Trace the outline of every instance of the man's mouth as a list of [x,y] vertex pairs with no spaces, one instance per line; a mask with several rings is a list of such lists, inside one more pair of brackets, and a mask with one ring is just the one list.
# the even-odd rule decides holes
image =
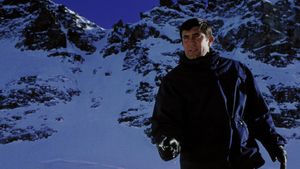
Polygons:
[[196,49],[189,49],[189,52],[196,52],[198,50]]

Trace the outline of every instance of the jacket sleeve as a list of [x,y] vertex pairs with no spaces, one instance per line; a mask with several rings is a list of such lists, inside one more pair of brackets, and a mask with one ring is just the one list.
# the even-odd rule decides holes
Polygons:
[[168,79],[164,78],[162,82],[157,95],[152,118],[152,124],[151,128],[152,130],[151,134],[153,137],[156,144],[160,143],[163,137],[175,138],[175,139],[179,141],[182,139],[180,139],[182,131],[181,124],[182,119],[181,117],[183,108],[183,104],[182,99],[172,83],[169,82]]
[[281,135],[276,132],[274,123],[272,117],[260,91],[251,72],[248,68],[245,68],[246,74],[246,87],[247,99],[245,107],[245,112],[244,116],[248,126],[251,135],[252,135],[261,142],[268,152],[272,160],[275,162],[278,151],[279,145],[286,145],[286,140]]

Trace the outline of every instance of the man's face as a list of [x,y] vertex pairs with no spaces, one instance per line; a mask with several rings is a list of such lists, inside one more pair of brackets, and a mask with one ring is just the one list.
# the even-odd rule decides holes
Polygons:
[[210,45],[211,45],[213,41],[213,37],[208,38],[200,29],[199,27],[194,27],[190,30],[183,30],[182,33],[182,42],[185,54],[189,59],[195,59],[202,56],[205,56],[207,52],[209,52]]

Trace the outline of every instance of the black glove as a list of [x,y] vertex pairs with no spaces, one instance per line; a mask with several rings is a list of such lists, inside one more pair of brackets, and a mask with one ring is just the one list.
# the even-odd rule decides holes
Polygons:
[[280,169],[286,169],[287,167],[287,153],[283,146],[281,145],[279,146],[278,147],[278,148],[276,152],[276,158],[280,163]]
[[179,142],[174,138],[170,138],[163,136],[162,135],[162,140],[157,146],[160,156],[163,160],[168,161],[177,157],[180,152],[181,147],[180,146]]

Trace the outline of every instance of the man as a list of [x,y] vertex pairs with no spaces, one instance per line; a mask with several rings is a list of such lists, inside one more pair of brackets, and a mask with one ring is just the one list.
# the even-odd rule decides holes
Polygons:
[[180,58],[179,65],[166,75],[162,81],[156,100],[152,120],[152,135],[154,140],[157,145],[161,158],[167,161],[173,159],[180,153],[180,161],[181,169],[252,169],[261,167],[264,163],[255,139],[259,140],[267,150],[273,161],[278,160],[284,169],[286,165],[286,152],[283,147],[286,143],[285,139],[276,132],[272,119],[267,106],[250,70],[244,65],[237,61],[225,58],[219,57],[217,53],[210,49],[214,40],[211,27],[206,21],[196,18],[188,20],[181,25],[180,32],[184,53]]

